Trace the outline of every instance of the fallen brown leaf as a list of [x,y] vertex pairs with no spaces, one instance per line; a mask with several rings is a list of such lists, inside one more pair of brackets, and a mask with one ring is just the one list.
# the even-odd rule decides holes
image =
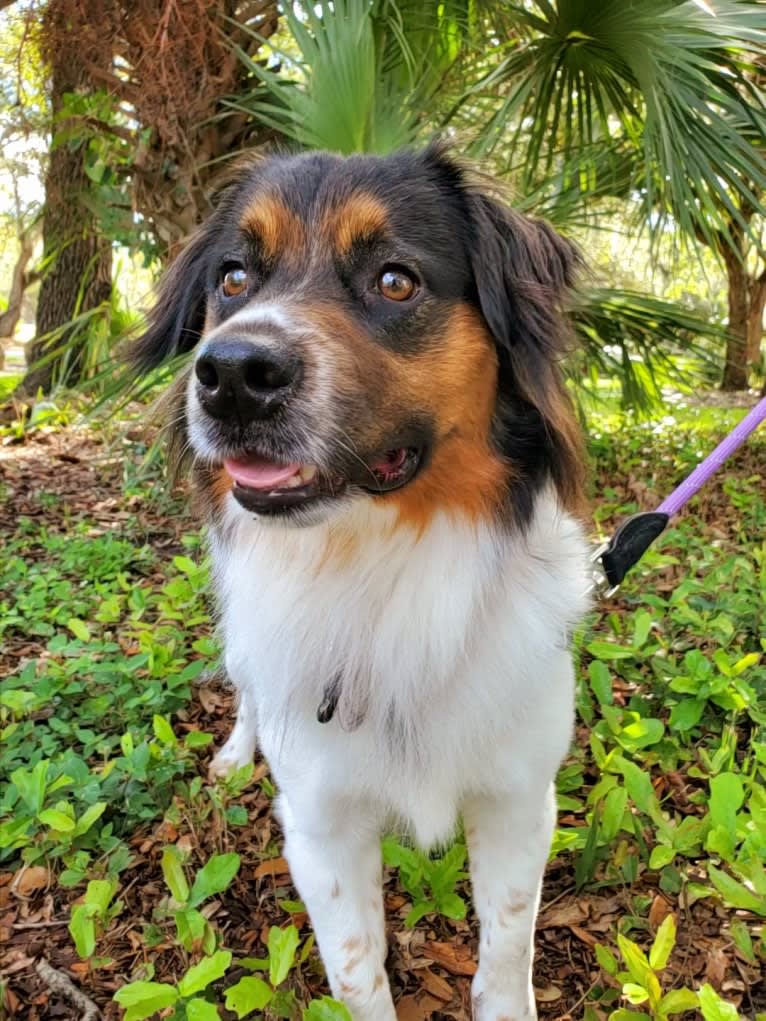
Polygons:
[[426,941],[422,949],[423,955],[439,964],[451,974],[467,976],[473,976],[477,969],[477,964],[472,958],[470,950],[466,947],[449,943],[434,941]]
[[277,858],[261,862],[254,870],[255,878],[261,878],[267,876],[271,877],[289,875],[289,865],[284,857]]
[[28,867],[22,867],[16,874],[13,884],[13,889],[16,894],[23,897],[27,897],[37,891],[47,888],[50,882],[50,872],[45,866],[30,866]]
[[423,992],[403,997],[396,1006],[397,1021],[428,1021],[434,1012],[442,1006],[441,1001],[435,997]]
[[435,974],[426,968],[418,972],[418,977],[423,988],[430,994],[445,1002],[449,1002],[453,997],[453,990],[449,982],[441,976]]

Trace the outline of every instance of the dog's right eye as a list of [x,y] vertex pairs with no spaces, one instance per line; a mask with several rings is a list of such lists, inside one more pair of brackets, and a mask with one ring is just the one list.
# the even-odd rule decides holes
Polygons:
[[221,285],[223,293],[226,297],[237,297],[244,293],[248,285],[248,275],[246,271],[242,266],[234,267],[228,269],[223,276]]

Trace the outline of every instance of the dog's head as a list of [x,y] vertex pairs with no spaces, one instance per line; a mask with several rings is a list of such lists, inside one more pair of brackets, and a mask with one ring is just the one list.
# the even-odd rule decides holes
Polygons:
[[313,523],[359,499],[394,503],[402,519],[421,527],[438,510],[478,518],[510,512],[520,525],[529,517],[536,492],[552,484],[567,508],[579,502],[581,466],[578,432],[558,367],[567,335],[562,310],[577,259],[574,249],[546,224],[520,216],[490,196],[440,148],[418,153],[406,151],[388,157],[309,155],[271,158],[241,166],[221,193],[214,213],[187,245],[163,279],[149,326],[136,348],[137,363],[145,370],[180,352],[193,350],[193,361],[177,387],[186,411],[176,417],[194,456],[196,480],[217,509],[232,499],[247,511],[284,522]]

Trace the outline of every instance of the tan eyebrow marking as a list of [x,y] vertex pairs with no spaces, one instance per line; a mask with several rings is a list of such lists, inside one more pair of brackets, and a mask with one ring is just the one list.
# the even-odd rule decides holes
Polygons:
[[357,193],[339,206],[332,208],[326,215],[322,226],[339,255],[345,255],[350,251],[355,242],[369,238],[377,234],[385,234],[389,229],[388,215],[385,205],[371,194],[365,193]]
[[306,245],[306,229],[299,217],[276,196],[267,194],[255,197],[246,209],[240,221],[240,228],[257,236],[262,244],[266,258],[274,258],[278,255],[296,251]]

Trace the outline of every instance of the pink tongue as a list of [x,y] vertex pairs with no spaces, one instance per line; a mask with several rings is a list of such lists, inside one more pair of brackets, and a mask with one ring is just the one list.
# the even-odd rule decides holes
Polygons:
[[254,457],[244,461],[228,459],[224,461],[224,466],[229,475],[239,484],[246,487],[257,489],[271,489],[286,481],[298,473],[301,467],[299,463],[280,465],[268,460]]

